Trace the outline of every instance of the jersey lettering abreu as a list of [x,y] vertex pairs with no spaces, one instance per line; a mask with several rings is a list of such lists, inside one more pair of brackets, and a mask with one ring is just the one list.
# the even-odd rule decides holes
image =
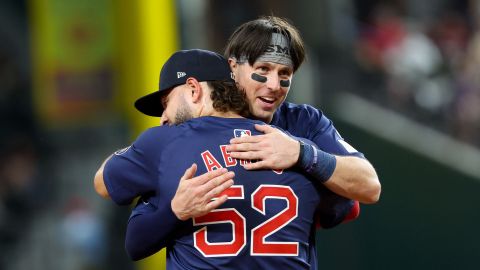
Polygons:
[[[235,172],[234,185],[226,191],[229,199],[223,205],[204,216],[177,223],[174,232],[170,234],[167,242],[167,269],[317,269],[315,245],[315,214],[318,206],[322,201],[322,191],[302,174],[292,170],[279,171],[267,170],[247,171],[243,167],[245,161],[232,159],[224,148],[234,136],[247,136],[259,134],[253,126],[262,122],[240,118],[199,117],[177,126],[159,127],[152,128],[143,133],[129,148],[113,156],[105,165],[104,176],[105,182],[112,199],[119,203],[130,203],[132,194],[147,194],[136,207],[129,222],[137,222],[137,215],[146,215],[165,205],[169,206],[177,188],[179,180],[189,166],[195,162],[198,166],[197,175],[223,167]],[[143,234],[152,231],[146,227],[162,230],[167,221],[160,219],[142,225],[145,229],[137,230],[138,236],[147,239]],[[143,241],[143,245],[152,245]]]

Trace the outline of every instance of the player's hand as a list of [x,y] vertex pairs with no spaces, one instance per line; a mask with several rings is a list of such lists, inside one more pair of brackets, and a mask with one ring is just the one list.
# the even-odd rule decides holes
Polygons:
[[179,219],[184,221],[194,217],[202,216],[217,208],[228,199],[227,195],[223,195],[214,200],[212,200],[229,187],[233,185],[234,172],[230,172],[223,168],[211,171],[199,176],[194,177],[198,166],[194,163],[185,173],[181,178],[175,195],[171,202],[171,207],[173,212],[177,217]]
[[231,139],[230,142],[226,149],[233,158],[239,159],[252,160],[257,162],[245,164],[245,168],[249,170],[258,169],[287,169],[295,165],[299,157],[300,147],[299,142],[281,131],[268,125],[257,125],[256,123],[255,128],[264,133],[263,135],[245,136]]

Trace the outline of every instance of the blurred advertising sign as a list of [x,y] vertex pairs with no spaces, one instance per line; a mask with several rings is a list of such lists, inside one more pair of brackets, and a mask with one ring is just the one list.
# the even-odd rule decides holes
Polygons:
[[113,76],[113,53],[113,13],[110,0],[92,0],[74,1],[52,0],[30,0],[31,17],[30,24],[32,39],[32,49],[34,85],[34,102],[36,112],[43,124],[47,126],[55,126],[67,124],[76,124],[106,115],[113,110],[115,102]]

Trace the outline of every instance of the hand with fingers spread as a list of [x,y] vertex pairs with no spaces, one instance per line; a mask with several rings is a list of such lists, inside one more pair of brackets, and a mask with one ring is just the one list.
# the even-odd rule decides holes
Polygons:
[[287,169],[293,166],[297,163],[299,157],[300,147],[299,142],[278,129],[268,125],[260,125],[256,124],[254,128],[264,133],[263,135],[249,136],[245,136],[231,139],[230,142],[226,149],[233,158],[256,161],[257,162],[247,163],[244,167],[249,170],[260,169]]
[[197,170],[197,165],[195,164],[186,170],[180,181],[175,195],[171,202],[171,207],[173,212],[177,217],[179,219],[184,221],[194,217],[202,216],[217,208],[221,205],[228,199],[227,195],[223,195],[213,200],[216,196],[233,185],[234,172],[228,171],[224,168],[211,171],[196,177],[194,177]]

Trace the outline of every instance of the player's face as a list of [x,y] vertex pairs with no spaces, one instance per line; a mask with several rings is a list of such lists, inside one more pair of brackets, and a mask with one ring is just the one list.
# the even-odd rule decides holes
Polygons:
[[162,124],[166,124],[171,125],[176,124],[180,124],[184,122],[193,118],[192,112],[183,94],[184,86],[178,86],[173,89],[167,94],[163,96],[161,100],[164,111],[162,115],[161,120]]
[[293,68],[288,66],[271,62],[262,62],[256,61],[252,67],[248,62],[240,64],[231,65],[233,73],[235,74],[235,79],[240,88],[245,90],[251,113],[256,118],[267,123],[270,123],[276,110],[285,99],[290,88],[290,83],[293,76]]

